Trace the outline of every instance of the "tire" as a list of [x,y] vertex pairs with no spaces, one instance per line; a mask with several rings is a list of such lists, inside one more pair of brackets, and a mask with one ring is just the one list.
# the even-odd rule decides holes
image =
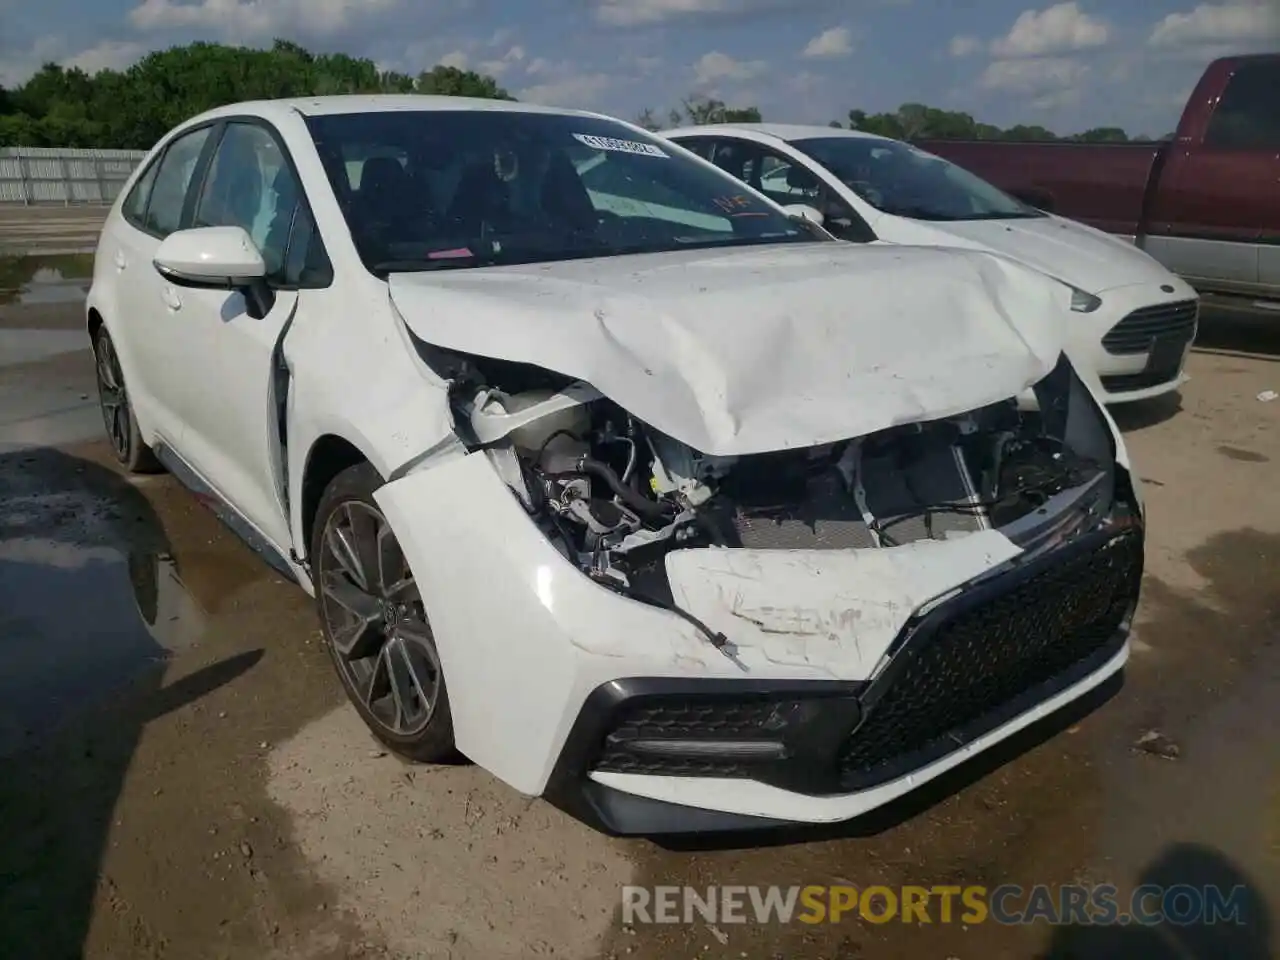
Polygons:
[[114,343],[104,325],[97,331],[93,342],[96,376],[100,408],[108,441],[116,459],[131,474],[149,474],[159,472],[163,469],[152,450],[143,440],[138,429],[137,422]]
[[317,609],[325,642],[347,696],[374,736],[398,755],[415,762],[438,763],[457,760],[447,686],[423,602],[393,531],[372,496],[384,482],[372,465],[364,463],[346,469],[331,482],[322,495],[313,528],[311,552]]

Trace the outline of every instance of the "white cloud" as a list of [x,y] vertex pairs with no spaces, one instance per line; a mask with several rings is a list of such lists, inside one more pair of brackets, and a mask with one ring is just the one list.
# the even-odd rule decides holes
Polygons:
[[615,78],[603,73],[578,74],[567,73],[555,78],[517,91],[515,95],[521,101],[544,105],[581,108],[587,108],[598,103],[601,96],[613,83]]
[[1010,91],[1031,96],[1059,93],[1081,82],[1088,73],[1087,67],[1078,61],[1068,58],[1046,58],[1042,59],[1026,59],[996,60],[989,64],[979,79],[979,85],[985,89]]
[[63,64],[68,67],[77,67],[92,75],[103,69],[122,70],[130,66],[143,56],[149,48],[144,45],[136,42],[106,40],[63,60]]
[[746,81],[762,75],[768,70],[768,63],[762,60],[746,61],[739,61],[728,55],[718,51],[713,51],[704,55],[694,63],[693,68],[697,84],[703,86],[725,80],[739,82]]
[[341,30],[361,15],[389,10],[398,5],[401,0],[201,0],[195,3],[184,3],[171,0],[144,0],[129,13],[130,22],[139,30],[197,29],[242,36],[265,36],[282,29],[300,27],[313,34],[332,34]]
[[[647,26],[676,20],[703,17],[715,17],[740,19],[762,13],[796,14],[801,6],[819,9],[833,7],[831,0],[589,0],[595,11],[596,19],[609,26]],[[882,3],[901,4],[912,0],[878,0]]]
[[45,62],[57,62],[64,57],[66,50],[65,41],[58,37],[44,36],[21,48],[5,49],[0,52],[0,85],[14,87],[29,79]]
[[814,58],[845,57],[852,52],[852,38],[850,30],[846,27],[838,26],[826,30],[808,42],[802,53],[803,57]]
[[478,66],[480,72],[499,78],[513,66],[524,61],[526,55],[523,47],[516,45],[510,48],[501,58],[481,62]]
[[732,10],[733,4],[726,0],[598,0],[596,18],[607,24],[614,26],[630,26],[656,23],[696,14],[726,12]]
[[949,44],[949,52],[954,57],[960,58],[970,56],[977,52],[981,49],[982,43],[979,38],[969,35],[957,35],[952,38]]
[[1179,47],[1239,43],[1254,41],[1273,42],[1280,37],[1280,7],[1273,3],[1242,1],[1218,5],[1202,4],[1188,12],[1169,14],[1155,25],[1148,41],[1151,45],[1161,47]]
[[1078,2],[1058,3],[1041,11],[1027,10],[1018,16],[1007,35],[992,42],[991,51],[994,56],[1004,59],[1050,55],[1099,47],[1108,43],[1111,37],[1110,25],[1081,11]]
[[455,68],[461,70],[465,70],[470,62],[467,53],[462,50],[453,50],[440,58],[438,62],[442,66]]

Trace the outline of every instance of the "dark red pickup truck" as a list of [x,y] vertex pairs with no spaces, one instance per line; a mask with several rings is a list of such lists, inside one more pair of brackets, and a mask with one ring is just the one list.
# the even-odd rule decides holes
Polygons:
[[1280,312],[1280,53],[1222,58],[1210,64],[1187,103],[1172,142],[1128,144],[919,140],[919,147],[955,162],[1030,204],[1130,239],[1198,289],[1206,301]]

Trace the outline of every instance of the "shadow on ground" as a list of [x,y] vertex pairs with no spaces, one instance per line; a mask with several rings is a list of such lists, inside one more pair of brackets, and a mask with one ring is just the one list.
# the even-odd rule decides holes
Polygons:
[[[1138,879],[1138,885],[1155,887],[1141,907],[1148,916],[1162,909],[1167,918],[1151,925],[1065,926],[1057,929],[1049,947],[1038,960],[1256,960],[1271,960],[1274,947],[1270,916],[1255,883],[1243,870],[1218,851],[1192,843],[1172,846],[1146,868]],[[1212,895],[1220,897],[1221,911],[1204,906]]]
[[1202,312],[1196,341],[1193,348],[1195,352],[1230,356],[1245,355],[1253,358],[1280,361],[1280,314],[1269,314],[1232,311],[1206,307]]
[[164,529],[145,497],[111,469],[48,448],[0,455],[0,652],[6,665],[0,676],[0,821],[6,834],[0,852],[0,954],[56,960],[81,957],[100,880],[100,864],[109,839],[118,797],[140,736],[148,722],[190,704],[253,668],[263,651],[251,651],[216,662],[177,679],[165,676],[173,631],[180,617],[166,606],[164,572],[171,561]]

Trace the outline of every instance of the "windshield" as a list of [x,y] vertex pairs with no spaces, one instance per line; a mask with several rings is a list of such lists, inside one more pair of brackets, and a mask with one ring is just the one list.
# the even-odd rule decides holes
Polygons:
[[827,168],[864,200],[882,212],[917,219],[936,221],[1030,218],[1044,215],[955,164],[902,142],[869,137],[833,137],[794,141],[792,145]]
[[741,182],[675,152],[669,144],[609,120],[530,112],[461,110],[375,112],[312,117],[308,124],[362,260],[375,273],[476,267],[719,246],[818,241],[815,235],[761,199],[745,193]]

